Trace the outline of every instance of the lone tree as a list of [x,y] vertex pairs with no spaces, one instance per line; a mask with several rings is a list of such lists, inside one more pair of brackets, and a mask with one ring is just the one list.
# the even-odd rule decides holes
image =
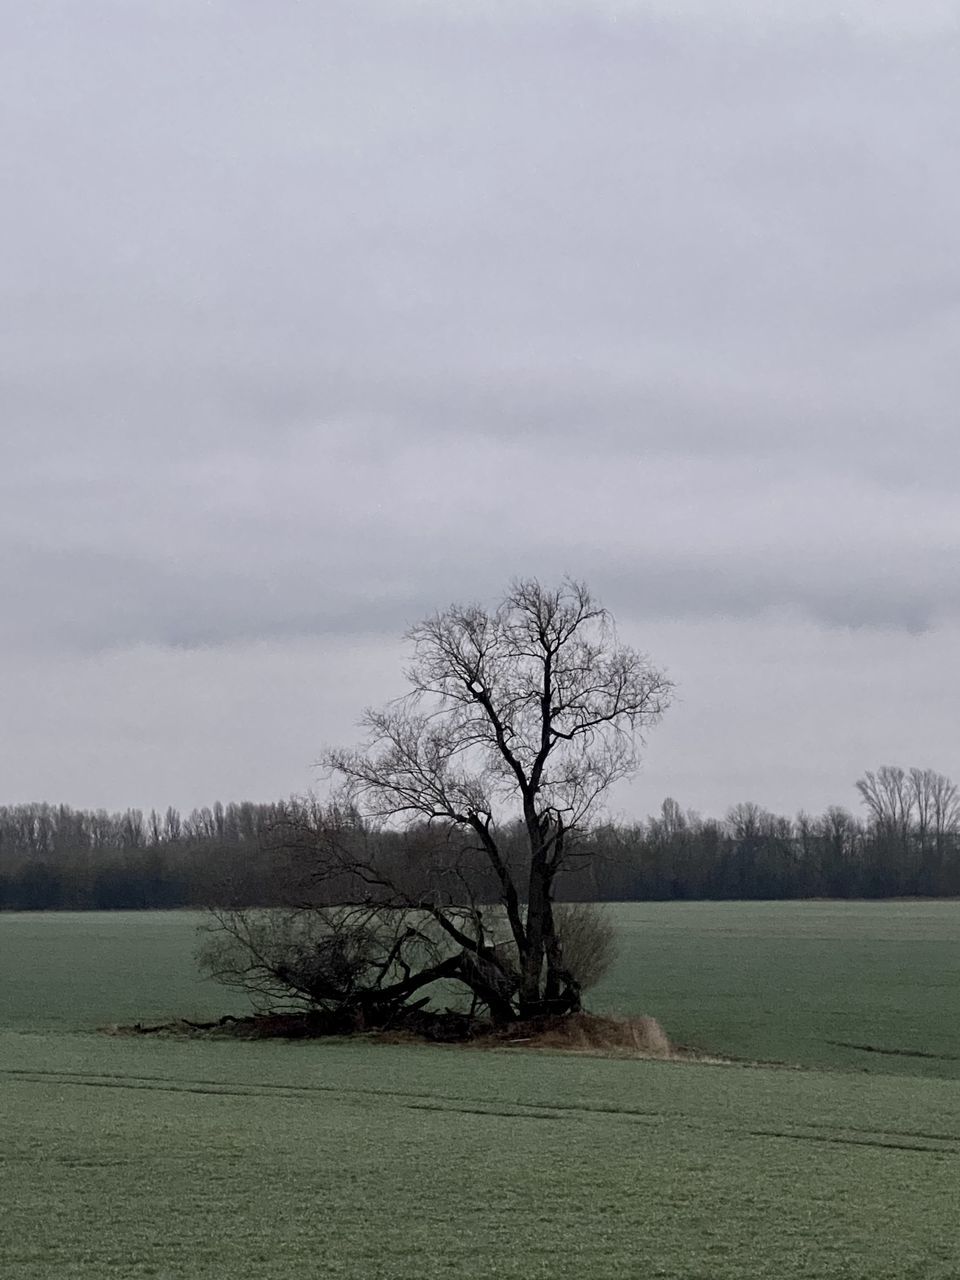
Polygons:
[[[361,749],[330,751],[324,761],[338,785],[330,806],[294,805],[281,843],[307,873],[318,915],[292,966],[282,944],[278,966],[259,922],[236,912],[218,914],[219,938],[205,966],[218,977],[262,990],[299,986],[329,993],[312,1003],[346,1009],[362,1025],[384,1024],[436,978],[455,979],[496,1022],[579,1011],[582,987],[611,949],[602,921],[554,903],[558,874],[591,856],[585,837],[609,788],[636,770],[644,731],[657,722],[671,699],[672,683],[644,655],[618,641],[610,618],[582,583],[567,579],[551,591],[535,580],[516,581],[493,612],[476,605],[455,605],[415,625],[407,635],[413,650],[407,695],[362,718],[369,735]],[[330,999],[332,968],[350,980]],[[260,959],[250,954],[251,927],[259,941]],[[302,891],[292,915],[305,910]]]

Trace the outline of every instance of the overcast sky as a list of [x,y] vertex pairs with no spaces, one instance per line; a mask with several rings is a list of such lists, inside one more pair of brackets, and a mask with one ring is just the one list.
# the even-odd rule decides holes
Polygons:
[[621,635],[671,671],[681,699],[649,740],[642,775],[614,799],[622,816],[653,812],[666,794],[710,814],[747,798],[784,812],[855,803],[854,779],[883,762],[929,765],[960,777],[960,36],[956,5],[922,0],[709,0],[455,1],[1,0],[0,103],[3,125],[0,261],[0,804],[39,799],[106,808],[274,798],[318,784],[313,764],[325,746],[355,739],[359,710],[401,691],[405,627],[454,599],[492,600],[514,575],[584,577],[616,615]]

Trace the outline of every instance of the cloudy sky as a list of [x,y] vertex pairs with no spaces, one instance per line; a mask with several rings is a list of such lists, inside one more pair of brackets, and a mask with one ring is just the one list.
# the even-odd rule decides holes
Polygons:
[[924,0],[610,0],[323,0],[84,0],[0,0],[3,201],[0,205],[0,803],[42,799],[109,808],[273,798],[317,784],[313,763],[324,746],[355,739],[358,711],[401,691],[405,627],[455,598],[491,601],[514,575],[584,577],[616,615],[621,635],[670,669],[681,699],[649,741],[642,775],[615,798],[622,815],[653,812],[665,795],[712,814],[746,798],[785,812],[855,801],[855,777],[882,762],[929,765],[960,776],[960,237],[960,28],[955,5]]

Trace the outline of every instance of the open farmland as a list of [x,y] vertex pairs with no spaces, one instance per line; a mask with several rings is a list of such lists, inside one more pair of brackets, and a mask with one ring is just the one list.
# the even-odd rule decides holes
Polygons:
[[956,1277],[960,1272],[956,1201],[960,1154],[960,905],[952,903],[799,904],[647,904],[616,908],[624,942],[620,966],[593,1001],[594,1007],[656,1014],[675,1038],[739,1058],[788,1060],[807,1070],[642,1062],[549,1054],[339,1042],[302,1044],[120,1039],[93,1033],[103,1022],[222,1012],[237,1000],[194,977],[190,958],[195,920],[185,915],[0,916],[0,1175],[3,1185],[0,1274],[13,1277],[381,1277],[440,1276],[883,1277]]

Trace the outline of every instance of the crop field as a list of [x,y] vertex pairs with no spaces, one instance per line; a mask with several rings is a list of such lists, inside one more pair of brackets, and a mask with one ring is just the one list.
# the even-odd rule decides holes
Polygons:
[[[342,1041],[299,1043],[120,1038],[96,1033],[102,1024],[236,1011],[237,997],[196,979],[191,960],[195,919],[185,914],[0,916],[0,1274],[6,1278],[300,1277],[692,1277],[715,1280],[737,1277],[960,1278],[960,903],[652,904],[615,908],[624,946],[618,968],[590,1003],[596,1009],[655,1014],[675,1040],[742,1061],[719,1065]],[[746,1065],[761,1060],[794,1067]]]

